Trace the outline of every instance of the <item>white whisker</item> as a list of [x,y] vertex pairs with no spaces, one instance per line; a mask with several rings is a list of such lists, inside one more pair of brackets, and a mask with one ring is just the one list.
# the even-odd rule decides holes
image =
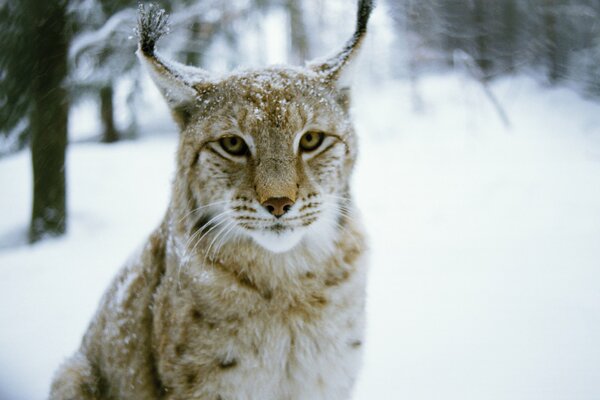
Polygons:
[[194,245],[191,251],[193,253],[196,249],[199,243],[206,237],[214,230],[224,223],[229,222],[231,222],[223,216],[223,219],[218,222],[215,224],[198,239]]
[[231,210],[227,210],[218,214],[209,220],[204,226],[208,225],[220,218],[222,218],[222,220],[218,222],[210,229],[202,234],[199,239],[195,241],[194,247],[190,250],[189,247],[195,239],[203,230],[199,229],[188,239],[184,247],[184,252],[182,256],[182,262],[178,265],[177,280],[179,285],[181,273],[181,269],[184,264],[187,264],[188,258],[191,254],[193,254],[197,246],[208,233],[221,224],[226,221],[227,221],[226,216],[232,212]]
[[214,251],[213,258],[220,253],[222,247],[228,240],[228,236],[233,229],[235,229],[236,225],[235,223],[230,225],[230,227],[221,238],[217,244]]
[[178,223],[181,223],[181,221],[190,215],[203,209],[216,205],[227,203],[230,201],[226,200],[221,200],[223,201],[219,201],[207,204],[196,208],[188,212],[178,220]]
[[211,257],[209,256],[211,248],[215,242],[223,232],[231,227],[236,222],[232,221],[228,221],[230,222],[220,229],[219,233],[216,234],[205,252],[204,260],[205,264],[207,260],[211,262]]
[[[211,224],[219,219],[222,219],[216,223],[209,229],[205,232],[201,229],[200,229],[192,235],[186,244],[184,251],[184,259],[187,260],[189,256],[195,252],[196,248],[201,241],[212,231],[216,228],[223,223],[227,221],[226,216],[232,212],[230,211],[225,211],[212,218],[205,226]],[[201,232],[202,234],[197,240],[196,238]],[[193,247],[190,250],[191,243],[194,243]]]
[[335,194],[323,194],[323,197],[327,198],[338,199],[336,200],[352,201],[352,198],[350,197],[334,195]]
[[[202,226],[207,226],[211,224],[215,221],[227,215],[232,213],[232,211],[230,210],[225,210],[212,218],[206,223]],[[189,246],[198,234],[202,233],[202,229],[198,229],[188,240],[185,245],[184,248],[186,251],[189,250]],[[205,234],[209,232],[213,229],[211,229],[207,232],[205,232]],[[202,238],[198,239],[201,240]]]

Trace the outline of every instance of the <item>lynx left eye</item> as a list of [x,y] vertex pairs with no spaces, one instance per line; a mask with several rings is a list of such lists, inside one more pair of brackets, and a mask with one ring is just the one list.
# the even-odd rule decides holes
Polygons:
[[325,135],[321,132],[315,132],[311,131],[304,134],[300,140],[299,146],[302,151],[307,152],[313,151],[317,149],[322,143]]
[[227,136],[219,139],[219,143],[224,150],[228,153],[235,156],[241,156],[247,154],[248,148],[246,144],[243,139],[237,136]]

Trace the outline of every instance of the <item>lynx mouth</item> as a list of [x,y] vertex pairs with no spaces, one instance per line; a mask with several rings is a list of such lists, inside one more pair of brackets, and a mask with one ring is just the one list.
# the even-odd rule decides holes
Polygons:
[[278,234],[282,234],[288,231],[292,230],[293,229],[289,226],[281,223],[276,223],[267,228],[267,230]]
[[[327,214],[323,209],[317,207],[317,204],[308,203],[303,205],[302,209],[292,210],[281,218],[275,218],[271,215],[264,213],[257,212],[258,209],[251,209],[255,212],[250,213],[247,206],[236,205],[233,209],[235,212],[233,219],[237,224],[238,232],[250,238],[257,245],[273,253],[283,253],[292,250],[305,239],[311,239],[306,235],[310,232],[309,236],[322,236],[319,227],[324,224],[328,225],[327,218],[322,217]],[[325,232],[330,232],[326,228]]]

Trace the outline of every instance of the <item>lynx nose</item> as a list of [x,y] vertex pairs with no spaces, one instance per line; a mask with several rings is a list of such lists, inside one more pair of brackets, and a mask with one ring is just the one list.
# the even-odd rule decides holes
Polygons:
[[272,197],[263,202],[262,205],[273,215],[277,218],[279,218],[285,214],[291,207],[295,202],[287,197]]

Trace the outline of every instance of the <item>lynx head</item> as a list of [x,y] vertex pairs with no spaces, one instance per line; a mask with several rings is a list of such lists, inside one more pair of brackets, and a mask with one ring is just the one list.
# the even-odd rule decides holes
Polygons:
[[345,76],[366,32],[366,25],[373,6],[373,0],[359,0],[356,31],[341,52],[324,61],[311,63],[302,68],[278,66],[254,71],[236,72],[223,77],[215,77],[201,69],[165,60],[155,52],[155,43],[167,29],[166,14],[154,6],[147,8],[140,6],[138,55],[166,100],[181,131],[172,211],[191,239],[213,235],[212,243],[234,237],[245,239],[249,238],[274,254],[288,251],[304,240],[326,242],[325,238],[334,237],[348,208],[348,190],[349,180],[356,156],[356,138],[349,116],[349,90]]

